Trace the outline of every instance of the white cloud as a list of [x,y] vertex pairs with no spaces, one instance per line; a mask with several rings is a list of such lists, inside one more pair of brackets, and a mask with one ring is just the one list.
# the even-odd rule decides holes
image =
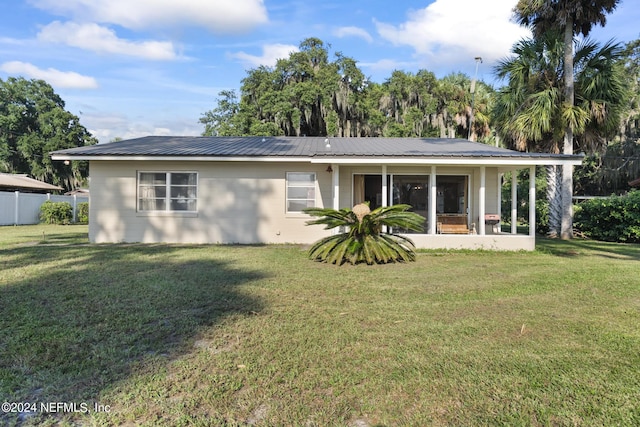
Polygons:
[[81,24],[73,22],[64,23],[55,21],[42,28],[37,37],[39,41],[58,43],[63,43],[75,47],[100,53],[119,54],[154,60],[171,60],[177,57],[172,42],[146,41],[129,41],[118,38],[113,30],[94,23]]
[[106,115],[102,115],[98,113],[88,114],[80,112],[80,121],[88,130],[92,135],[98,139],[100,143],[110,142],[112,140],[117,137],[123,138],[122,133],[119,131],[128,127],[127,118],[120,114]]
[[81,116],[81,123],[86,126],[91,134],[98,139],[100,143],[108,143],[116,138],[127,139],[132,139],[151,135],[168,136],[174,135],[189,136],[197,136],[201,134],[205,127],[194,120],[181,117],[177,117],[170,119],[135,118],[135,119],[119,113],[99,113],[95,113]]
[[53,68],[41,69],[32,64],[18,61],[11,61],[0,64],[0,70],[10,74],[24,76],[30,78],[44,80],[54,87],[59,88],[90,89],[94,89],[98,88],[97,81],[92,77],[84,76],[75,72],[65,72]]
[[115,24],[132,29],[155,28],[162,28],[173,26],[200,26],[216,32],[227,33],[241,33],[268,22],[267,12],[263,0],[182,0],[178,1],[156,0],[29,0],[33,5],[44,10],[80,21],[98,22]]
[[396,70],[400,70],[410,68],[414,68],[419,65],[414,62],[408,62],[398,61],[390,59],[381,59],[375,62],[359,62],[358,65],[369,69],[378,72],[387,72]]
[[300,49],[294,45],[276,44],[267,44],[262,47],[263,52],[261,56],[251,55],[241,51],[236,53],[230,54],[231,57],[239,60],[251,66],[256,67],[261,65],[268,66],[275,66],[278,59],[285,59],[289,57],[291,52],[296,52]]
[[353,26],[348,26],[346,27],[340,27],[334,31],[334,35],[340,38],[347,37],[357,37],[361,38],[370,43],[374,40],[369,33],[365,30],[361,28]]
[[511,20],[513,9],[517,0],[436,0],[425,8],[413,12],[408,21],[397,26],[381,22],[375,22],[378,34],[395,45],[406,45],[412,47],[418,56],[428,56],[430,61],[447,62],[459,62],[463,58],[466,63],[479,55],[486,61],[491,62],[509,55],[512,45],[517,41],[530,35],[529,31]]
[[0,37],[0,44],[5,45],[19,46],[24,45],[26,44],[24,40],[22,40],[6,37]]

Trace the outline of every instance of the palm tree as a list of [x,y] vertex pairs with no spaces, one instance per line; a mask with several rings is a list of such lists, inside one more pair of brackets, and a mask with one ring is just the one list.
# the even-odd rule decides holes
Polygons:
[[315,260],[340,265],[346,262],[353,264],[364,262],[370,265],[375,263],[380,264],[395,262],[415,260],[414,244],[411,240],[401,235],[383,232],[383,226],[421,232],[425,218],[413,212],[409,212],[411,205],[401,204],[378,208],[372,211],[367,204],[358,204],[351,209],[345,208],[338,210],[326,208],[310,208],[303,211],[308,214],[320,218],[308,221],[307,225],[320,224],[326,224],[325,229],[333,229],[339,227],[343,227],[349,230],[342,233],[329,236],[318,241],[309,249],[309,257]]
[[638,126],[640,122],[640,38],[626,44],[624,51],[626,72],[629,78],[631,89],[631,96],[628,103],[629,107],[623,125],[620,130],[621,134],[621,138],[633,138],[638,139],[640,136],[640,127]]
[[452,138],[463,135],[468,135],[468,125],[470,120],[471,108],[471,98],[470,89],[471,81],[469,77],[461,73],[452,73],[439,80],[435,91],[438,103],[435,121],[440,129],[440,137],[443,138],[447,137]]
[[[611,13],[616,7],[620,0],[519,0],[514,9],[516,19],[521,24],[531,27],[534,37],[539,37],[549,31],[559,31],[563,33],[564,53],[563,63],[564,87],[564,102],[570,106],[574,105],[575,98],[573,74],[574,70],[573,57],[573,35],[581,34],[587,37],[594,24],[606,25],[606,14]],[[562,191],[561,195],[562,217],[560,236],[564,239],[572,238],[572,166],[565,166],[562,170]],[[567,121],[564,128],[563,149],[563,154],[573,154],[573,130]]]
[[[548,32],[539,38],[519,41],[512,50],[515,56],[501,61],[496,68],[498,78],[508,78],[508,84],[499,92],[494,110],[495,119],[503,139],[513,148],[523,151],[536,151],[558,153],[563,149],[563,138],[567,127],[575,138],[575,146],[582,151],[592,153],[603,150],[607,136],[615,134],[621,120],[628,93],[622,60],[622,51],[620,45],[609,42],[602,46],[586,39],[578,45],[573,60],[575,76],[575,100],[573,104],[566,104],[562,95],[564,67],[564,45],[556,33]],[[555,167],[548,167],[547,172],[550,212],[549,224],[551,233],[557,235],[563,213],[557,189],[560,181]]]

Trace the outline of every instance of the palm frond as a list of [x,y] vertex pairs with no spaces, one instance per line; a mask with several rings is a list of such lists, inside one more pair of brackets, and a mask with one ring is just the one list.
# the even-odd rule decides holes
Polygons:
[[348,226],[348,230],[343,233],[326,237],[313,244],[309,251],[309,257],[315,260],[340,265],[346,262],[353,264],[363,263],[370,264],[411,261],[415,259],[415,247],[410,239],[400,235],[382,232],[383,226],[414,231],[421,231],[425,220],[422,216],[410,211],[411,205],[401,204],[393,206],[381,207],[359,217],[351,209],[342,209],[338,210],[319,208],[306,209],[305,212],[312,216],[321,217],[307,222],[308,225],[323,224],[328,228],[333,228],[339,225]]
[[319,217],[318,219],[310,220],[306,222],[307,225],[322,224],[326,225],[325,229],[330,229],[342,226],[351,226],[357,222],[357,219],[350,209],[343,208],[345,209],[336,210],[328,208],[308,208],[302,211],[311,216]]
[[507,85],[499,92],[493,109],[496,127],[508,146],[521,150],[557,152],[562,146],[565,128],[573,128],[577,148],[591,152],[603,144],[607,137],[614,134],[622,119],[623,110],[631,93],[624,73],[623,52],[619,44],[610,41],[602,45],[587,38],[579,42],[574,53],[575,97],[574,105],[568,107],[564,105],[564,40],[559,34],[550,31],[533,38],[519,41],[512,48],[512,56],[499,62],[495,70],[497,77],[507,80]]
[[586,125],[589,119],[589,112],[582,108],[578,106],[574,105],[568,105],[564,104],[562,114],[563,120],[574,132],[579,134],[583,133]]

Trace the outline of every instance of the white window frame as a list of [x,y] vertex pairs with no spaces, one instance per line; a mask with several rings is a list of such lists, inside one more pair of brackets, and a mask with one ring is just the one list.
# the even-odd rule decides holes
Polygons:
[[[299,201],[306,200],[307,207],[315,207],[317,200],[317,173],[312,171],[302,172],[304,171],[297,171],[293,172],[286,172],[286,189],[285,212],[288,214],[303,214],[303,210],[290,210],[289,207],[290,201],[294,200]],[[312,190],[313,194],[313,198],[308,197],[306,198],[296,198],[290,197],[290,188],[306,188]],[[305,182],[293,181],[289,178],[296,174],[313,175],[312,181]]]
[[[198,206],[199,180],[198,172],[194,171],[185,171],[175,170],[171,171],[161,170],[143,170],[137,172],[136,211],[141,214],[158,213],[181,214],[192,214],[197,213]],[[171,194],[172,184],[172,178],[173,174],[195,174],[195,197],[188,199],[194,201],[195,205],[195,209],[189,210],[175,210],[171,209],[171,203],[172,199]],[[141,175],[146,173],[155,174],[165,174],[165,196],[157,199],[163,199],[165,204],[165,209],[141,209],[141,202],[144,198],[141,189],[142,185],[141,180]]]

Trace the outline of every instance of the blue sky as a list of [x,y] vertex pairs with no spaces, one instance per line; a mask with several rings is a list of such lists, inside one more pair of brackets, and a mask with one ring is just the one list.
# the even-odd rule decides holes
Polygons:
[[[372,81],[383,82],[395,68],[413,73],[422,68],[433,71],[439,78],[451,72],[476,73],[474,57],[481,56],[483,60],[478,69],[478,78],[493,82],[492,69],[498,59],[506,57],[514,42],[530,34],[510,20],[511,11],[517,0],[434,0],[430,1],[326,0],[315,2],[307,0],[12,0],[4,2],[0,22],[0,78],[19,77],[46,79],[66,102],[67,109],[80,117],[82,123],[103,143],[118,137],[126,139],[146,135],[199,135],[204,128],[197,121],[204,112],[214,107],[220,90],[239,88],[247,70],[262,65],[274,65],[276,58],[287,57],[305,38],[316,37],[331,45],[330,53],[340,52],[358,61],[358,66]],[[607,27],[593,30],[591,37],[602,42],[612,38],[623,43],[640,38],[640,0],[622,0],[616,11],[608,17]]]

